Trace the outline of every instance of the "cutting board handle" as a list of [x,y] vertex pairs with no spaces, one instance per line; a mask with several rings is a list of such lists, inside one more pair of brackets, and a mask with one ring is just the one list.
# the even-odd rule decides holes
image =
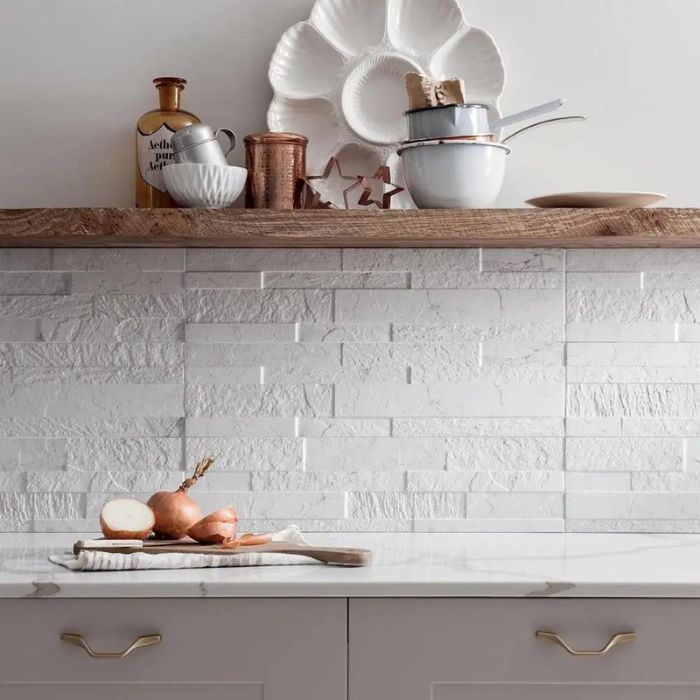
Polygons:
[[297,545],[287,548],[280,544],[273,550],[278,553],[286,553],[306,556],[327,564],[333,564],[354,567],[366,566],[370,564],[372,556],[370,550],[357,548],[339,548]]

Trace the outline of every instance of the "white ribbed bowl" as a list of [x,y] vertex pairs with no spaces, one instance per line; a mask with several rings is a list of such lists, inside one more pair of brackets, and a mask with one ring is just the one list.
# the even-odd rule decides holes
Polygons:
[[240,195],[244,189],[247,176],[247,169],[241,167],[225,165],[189,163],[177,163],[168,165],[163,168],[164,180],[168,191],[178,204],[189,207],[224,208],[230,206]]

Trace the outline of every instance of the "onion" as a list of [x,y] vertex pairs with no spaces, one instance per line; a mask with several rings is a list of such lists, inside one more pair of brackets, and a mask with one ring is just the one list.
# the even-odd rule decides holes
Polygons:
[[238,518],[237,512],[232,507],[225,507],[214,512],[197,522],[188,529],[187,534],[192,538],[203,544],[220,544],[220,543],[233,540],[235,537]]
[[159,492],[153,495],[147,502],[155,514],[155,523],[153,530],[157,537],[169,539],[179,539],[185,536],[188,530],[203,517],[201,509],[193,499],[189,497],[188,490],[204,475],[214,462],[214,458],[208,457],[200,461],[196,466],[192,476],[185,480],[175,492]]
[[133,539],[142,540],[147,538],[150,534],[155,522],[154,512],[149,506],[139,501],[131,499],[115,499],[107,502],[103,507],[100,514],[100,525],[102,532],[107,539]]
[[240,546],[249,546],[263,544],[267,543],[272,541],[272,534],[269,533],[265,534],[246,533],[240,536]]
[[250,546],[264,544],[272,541],[272,534],[268,533],[264,534],[244,533],[239,539],[229,539],[222,542],[221,547],[226,548],[233,549],[244,546]]

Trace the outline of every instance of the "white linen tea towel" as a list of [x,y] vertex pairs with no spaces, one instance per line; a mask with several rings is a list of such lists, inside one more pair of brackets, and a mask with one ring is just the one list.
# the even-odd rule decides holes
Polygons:
[[[53,563],[75,571],[106,571],[172,569],[283,565],[321,564],[321,562],[304,556],[285,554],[257,552],[246,552],[242,549],[240,553],[219,555],[213,554],[178,553],[151,554],[139,552],[129,554],[83,550],[76,555],[72,553],[49,554],[48,560]],[[285,529],[272,534],[272,541],[304,545],[310,545],[297,526],[293,525]]]

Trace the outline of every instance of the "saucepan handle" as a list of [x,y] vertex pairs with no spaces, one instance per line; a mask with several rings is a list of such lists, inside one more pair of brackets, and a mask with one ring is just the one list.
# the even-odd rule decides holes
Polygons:
[[524,133],[532,129],[538,128],[546,125],[570,121],[580,121],[588,119],[583,115],[573,115],[575,116],[558,117],[540,121],[524,127],[512,133],[501,140],[501,144],[506,144],[511,140]]

